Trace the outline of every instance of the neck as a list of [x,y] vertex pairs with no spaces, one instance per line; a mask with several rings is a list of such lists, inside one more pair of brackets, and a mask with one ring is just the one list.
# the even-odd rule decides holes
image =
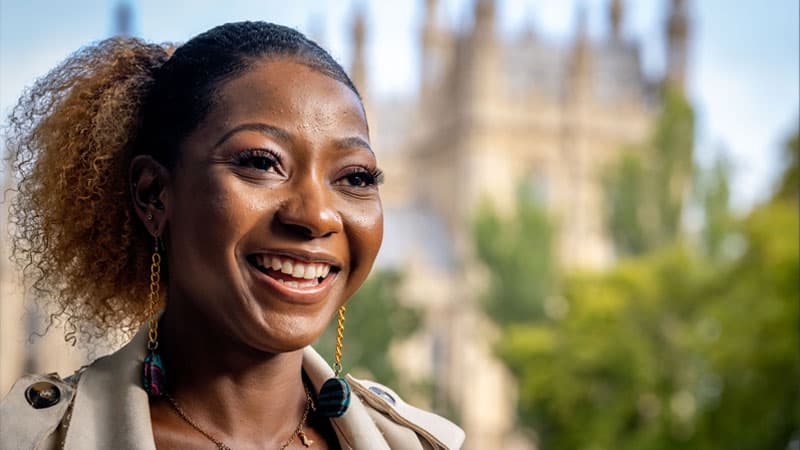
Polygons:
[[302,415],[306,405],[306,397],[302,380],[302,350],[279,354],[263,352],[236,341],[218,330],[197,311],[181,307],[181,302],[170,302],[159,325],[159,351],[165,363],[169,392],[192,419],[223,442],[258,442],[260,446],[272,444],[277,446],[291,435]]

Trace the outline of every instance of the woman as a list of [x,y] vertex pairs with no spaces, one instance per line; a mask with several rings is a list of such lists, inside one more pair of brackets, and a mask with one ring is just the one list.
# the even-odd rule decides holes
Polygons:
[[382,210],[377,186],[381,178],[371,146],[364,109],[355,86],[330,55],[295,30],[273,24],[246,22],[222,25],[196,37],[170,53],[162,47],[130,39],[111,39],[78,52],[31,88],[12,114],[9,147],[22,181],[11,212],[17,260],[35,280],[34,288],[52,298],[68,324],[92,337],[145,325],[123,349],[82,369],[65,381],[55,376],[25,376],[15,384],[1,405],[2,448],[130,449],[209,448],[340,448],[371,449],[458,448],[464,433],[446,420],[407,405],[385,386],[340,376],[341,338],[334,371],[309,347],[336,313],[342,330],[345,304],[367,277],[382,241]]

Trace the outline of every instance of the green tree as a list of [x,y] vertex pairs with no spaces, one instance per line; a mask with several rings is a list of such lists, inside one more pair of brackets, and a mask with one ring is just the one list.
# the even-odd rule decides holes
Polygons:
[[482,205],[473,224],[477,255],[490,271],[490,294],[484,297],[484,308],[495,322],[502,325],[533,320],[542,315],[544,300],[556,292],[556,268],[552,254],[553,228],[548,218],[533,196],[523,188],[518,193],[515,210],[508,217],[503,217],[488,202]]
[[622,157],[608,167],[603,178],[607,210],[606,224],[619,255],[623,256],[641,254],[671,242],[679,235],[684,202],[694,172],[692,156],[694,128],[694,113],[682,92],[668,87],[664,93],[662,109],[657,118],[653,134],[648,142],[640,146],[633,146],[623,150]]
[[[365,372],[377,381],[392,386],[397,386],[397,374],[388,356],[388,351],[393,340],[407,337],[418,328],[420,321],[419,312],[400,303],[398,292],[402,277],[397,271],[374,271],[347,305],[344,340],[343,365],[346,371]],[[336,338],[337,321],[335,317],[314,346],[329,363],[333,364]]]
[[730,164],[723,158],[718,158],[712,168],[706,173],[700,173],[697,187],[699,191],[700,200],[704,215],[704,225],[702,231],[702,242],[705,250],[713,261],[720,262],[724,255],[724,246],[730,236],[733,218],[730,208]]
[[708,448],[739,448],[743,449],[786,448],[792,432],[800,432],[800,369],[797,358],[797,320],[800,315],[797,281],[798,266],[798,211],[796,202],[780,199],[758,207],[736,227],[742,235],[746,250],[730,269],[718,274],[706,288],[707,295],[697,316],[718,328],[718,338],[701,340],[697,344],[698,352],[703,355],[709,373],[715,374],[719,381],[719,395],[709,402],[696,423],[696,442]]
[[[797,197],[788,180],[797,178],[797,167],[793,162],[780,183],[775,198],[757,207],[743,219],[728,221],[721,233],[735,237],[739,248],[725,264],[716,264],[708,253],[694,249],[681,239],[640,256],[627,259],[608,272],[566,275],[561,288],[569,313],[559,318],[540,317],[506,326],[499,353],[519,380],[520,418],[540,435],[542,449],[672,449],[676,448],[753,450],[766,448],[783,449],[800,430],[800,365],[797,358],[798,274],[800,270],[800,247]],[[796,143],[789,153],[796,163]]]
[[658,119],[652,143],[651,188],[654,194],[655,214],[659,218],[655,222],[654,238],[657,243],[669,243],[678,235],[685,198],[693,173],[694,121],[694,113],[682,90],[667,88],[663,98],[664,103]]
[[608,208],[607,227],[617,252],[622,255],[636,255],[645,252],[651,245],[648,233],[644,226],[645,219],[641,217],[642,211],[641,205],[645,203],[645,195],[646,175],[639,156],[634,149],[626,149],[618,162],[610,167],[606,173],[604,178],[606,202]]
[[798,201],[798,197],[800,184],[800,179],[798,172],[800,165],[800,131],[788,140],[785,146],[784,158],[784,165],[788,168],[785,174],[778,184],[776,194],[776,198],[788,200]]

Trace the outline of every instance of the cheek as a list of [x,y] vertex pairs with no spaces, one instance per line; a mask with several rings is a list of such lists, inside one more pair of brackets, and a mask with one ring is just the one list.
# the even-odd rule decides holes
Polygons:
[[[237,227],[250,225],[262,215],[274,209],[275,205],[272,192],[265,192],[264,186],[257,187],[242,181],[230,174],[213,170],[187,184],[180,199],[190,205],[190,214],[194,220],[209,220],[216,224]],[[195,222],[194,225],[206,225],[206,222]]]
[[382,242],[383,234],[383,213],[380,201],[376,201],[353,209],[352,213],[345,218],[348,225],[348,237],[351,250],[354,275],[359,275],[365,278],[371,268]]
[[203,234],[226,236],[223,230],[236,227],[237,222],[241,220],[240,205],[235,194],[223,184],[212,179],[194,183],[187,189],[183,190],[182,195],[178,199],[176,222],[187,228]]
[[233,257],[237,244],[241,238],[254,224],[269,206],[263,200],[263,196],[253,195],[244,184],[236,182],[228,177],[216,177],[212,174],[192,180],[180,188],[176,197],[174,224],[172,232],[173,240],[184,248],[180,252],[182,257],[199,258],[203,261],[209,260],[219,262]]

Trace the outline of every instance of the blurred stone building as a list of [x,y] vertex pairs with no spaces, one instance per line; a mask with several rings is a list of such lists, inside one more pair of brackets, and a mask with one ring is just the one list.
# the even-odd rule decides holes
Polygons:
[[[480,311],[477,300],[486,283],[485,270],[478,265],[471,242],[470,225],[480,201],[489,200],[504,212],[512,210],[518,189],[527,189],[550,213],[558,227],[557,255],[566,267],[605,268],[615,260],[610,238],[604,230],[605,211],[601,181],[602,169],[627,145],[646,139],[658,110],[663,80],[647,80],[642,71],[639,44],[622,36],[626,5],[620,0],[610,0],[607,11],[610,34],[599,41],[588,39],[586,12],[579,12],[571,41],[566,45],[552,43],[531,27],[512,39],[498,31],[496,0],[473,0],[470,25],[458,30],[444,27],[439,0],[426,0],[419,34],[420,82],[416,96],[388,101],[371,95],[365,47],[369,32],[363,8],[353,18],[351,75],[364,96],[374,144],[389,181],[381,188],[386,215],[384,244],[376,268],[401,270],[405,274],[402,301],[425,312],[423,328],[406,341],[395,345],[390,355],[409,386],[430,382],[433,390],[407,400],[446,414],[466,429],[468,449],[533,448],[533,440],[516,432],[514,385],[506,369],[491,354],[497,331]],[[27,339],[33,330],[41,329],[41,316],[23,313],[22,294],[4,248],[0,249],[0,388],[5,393],[15,378],[25,371],[60,371],[67,374],[85,358],[75,350],[59,344],[62,334],[57,329],[44,341]],[[688,35],[687,5],[681,0],[666,0],[670,15],[665,27],[667,47],[667,73],[665,79],[682,86],[686,68]],[[123,2],[116,14],[121,35],[130,30],[130,12]],[[0,228],[6,237],[5,219]]]
[[476,300],[487,282],[472,249],[471,225],[480,202],[491,201],[501,212],[513,209],[519,189],[527,189],[552,216],[558,229],[556,253],[563,267],[607,268],[615,259],[610,236],[605,232],[602,172],[626,145],[642,142],[648,137],[660,104],[663,83],[683,84],[687,56],[688,32],[687,6],[683,0],[669,1],[669,17],[664,29],[667,45],[667,73],[663,79],[651,80],[643,75],[639,43],[622,37],[626,5],[620,0],[610,0],[607,9],[610,34],[594,42],[588,38],[586,10],[579,11],[571,43],[559,46],[541,36],[531,27],[511,40],[498,31],[495,0],[474,0],[470,25],[456,31],[442,25],[439,0],[426,0],[419,36],[420,84],[416,96],[387,102],[371,97],[364,67],[365,19],[356,16],[353,29],[354,58],[351,72],[358,87],[364,92],[375,144],[388,181],[382,188],[386,217],[385,242],[377,265],[382,268],[397,268],[407,273],[403,300],[426,311],[426,326],[412,339],[395,347],[392,357],[408,377],[433,380],[433,407],[456,418],[466,431],[468,449],[523,448],[533,445],[514,431],[514,385],[504,367],[492,355],[494,329],[480,312]]

